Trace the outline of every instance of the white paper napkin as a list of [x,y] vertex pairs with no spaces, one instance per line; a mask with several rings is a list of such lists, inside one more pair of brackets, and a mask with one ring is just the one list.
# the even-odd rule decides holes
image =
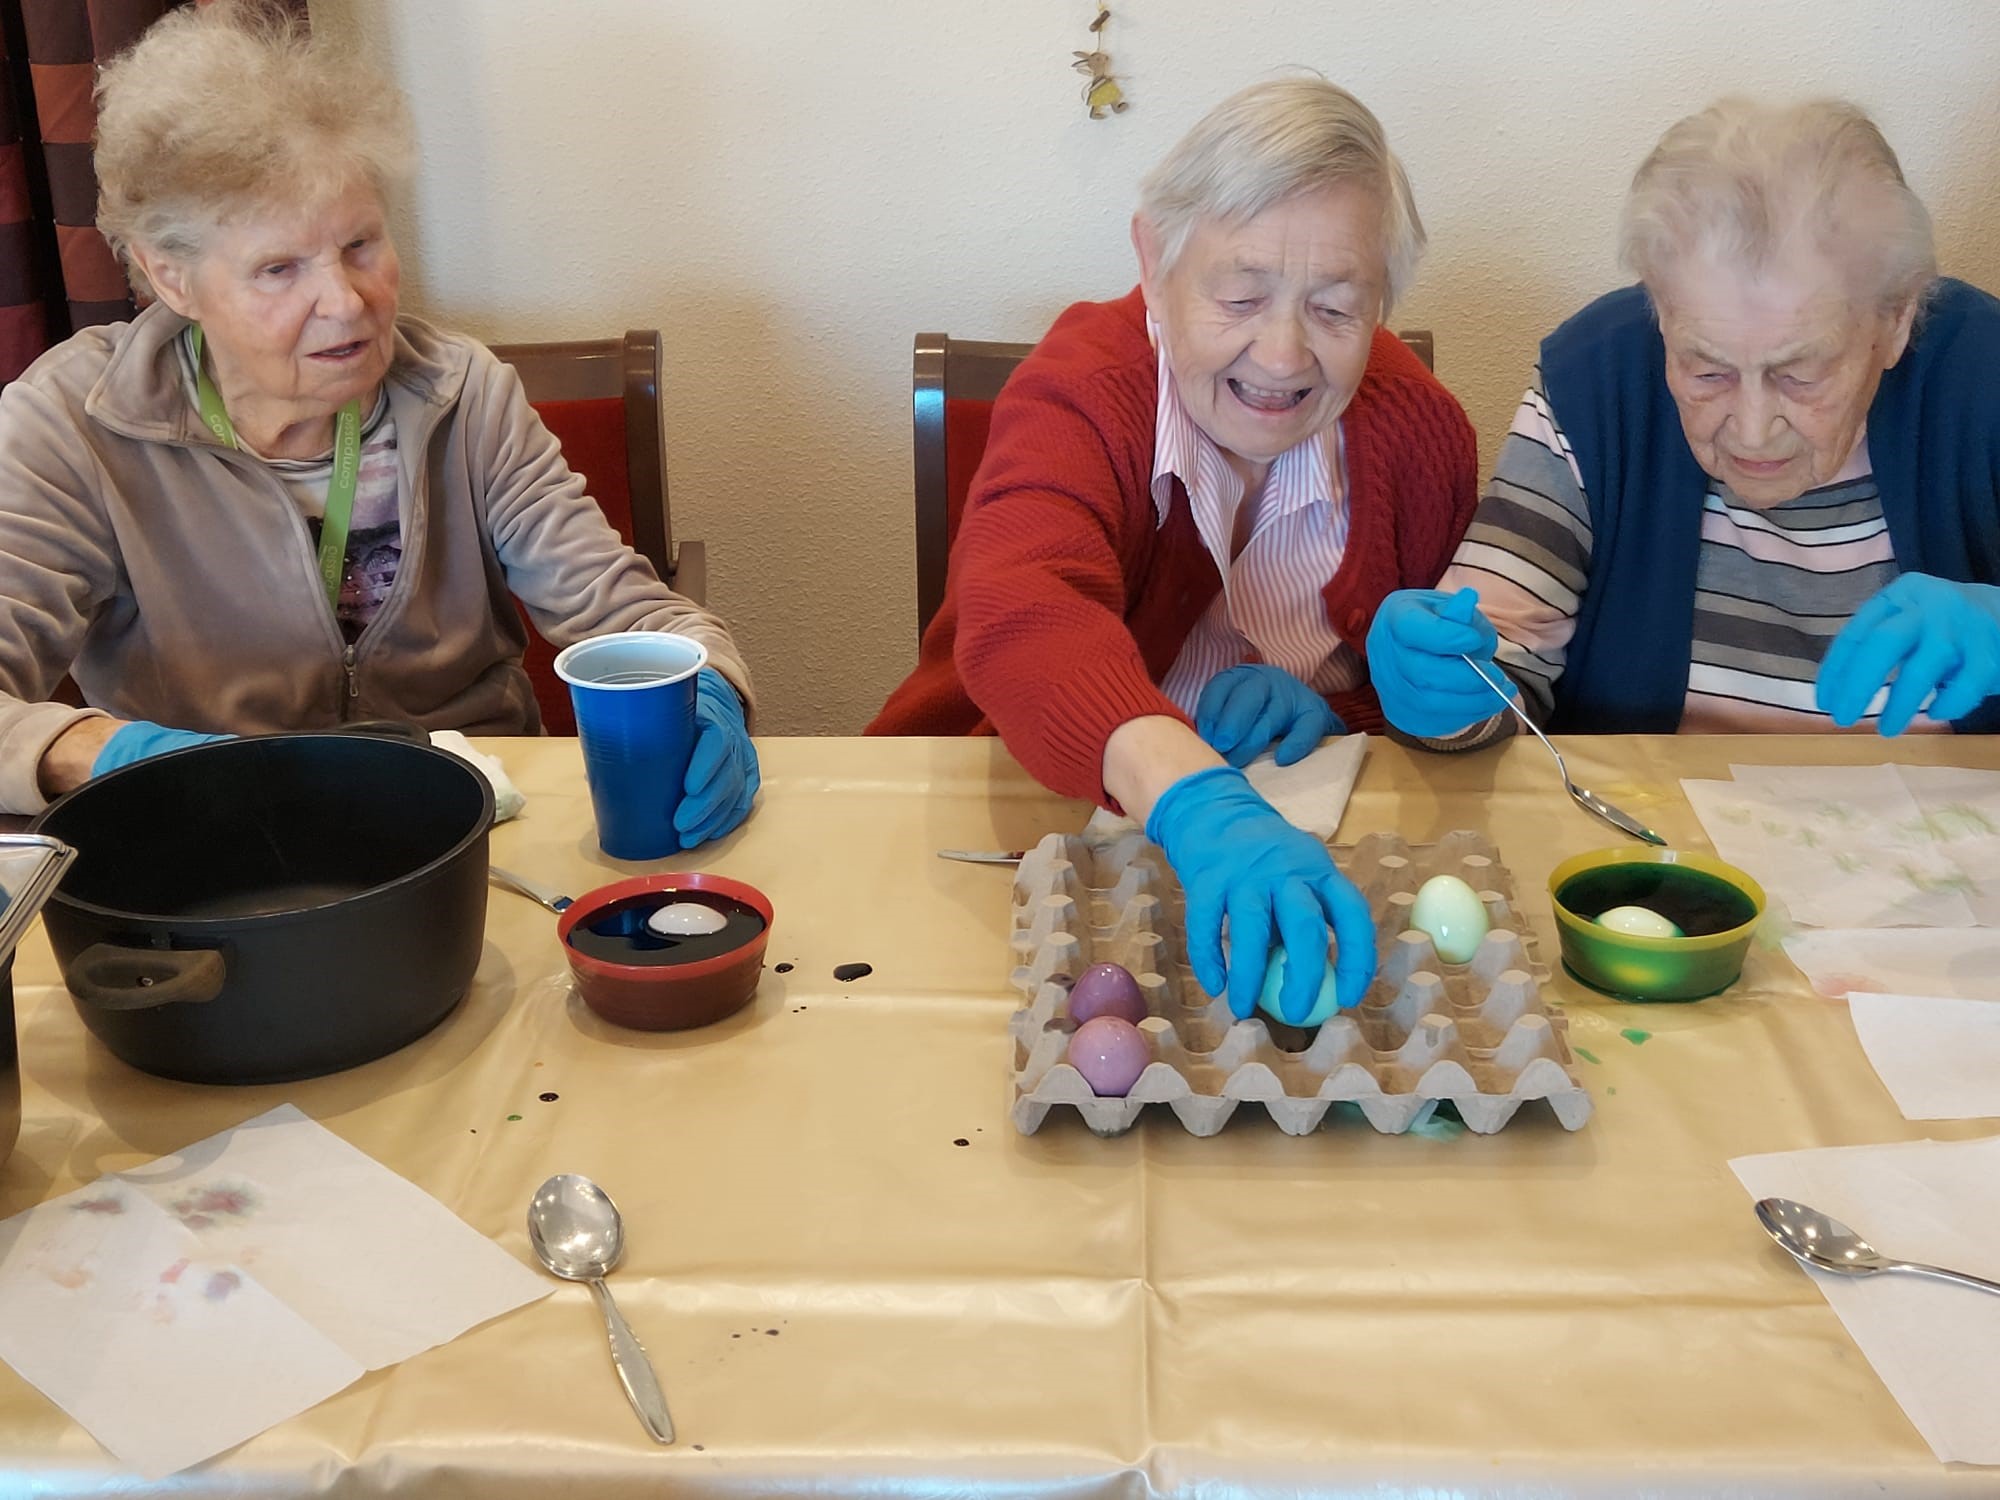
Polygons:
[[133,1171],[115,1175],[0,1222],[0,1357],[77,1420],[122,1461],[152,1479],[212,1456],[333,1394],[370,1369],[390,1365],[548,1293],[551,1285],[424,1193],[287,1105]]
[[1855,767],[1732,767],[1733,781],[1683,780],[1683,788],[1720,856],[1755,876],[1798,922],[1820,927],[1968,927],[1976,923],[1970,900],[1977,884],[1933,835],[1925,813],[1893,765]]
[[1865,1054],[1907,1119],[1952,1119],[2000,1117],[2000,1001],[1856,992],[1847,997],[1851,1015]]
[[[1251,785],[1287,820],[1324,841],[1333,840],[1367,751],[1368,736],[1360,732],[1333,737],[1295,764],[1281,768],[1267,751],[1244,770]],[[1082,835],[1093,843],[1106,842],[1138,829],[1134,821],[1099,808],[1086,825]]]
[[525,797],[511,780],[501,760],[474,747],[461,732],[448,730],[430,732],[430,744],[466,760],[485,775],[492,786],[495,800],[495,822],[503,822],[517,815],[525,805]]
[[1783,937],[1783,948],[1817,992],[1833,999],[1868,992],[2000,1000],[2000,932],[1988,928],[1800,930]]
[[[1800,1151],[1738,1158],[1729,1164],[1753,1199],[1779,1195],[1807,1204],[1847,1223],[1885,1254],[2000,1279],[2000,1137],[1964,1142],[1924,1142]],[[2000,1465],[2000,1297],[1907,1275],[1885,1274],[1863,1279],[1800,1270],[1811,1276],[1846,1329],[1940,1461]],[[1746,1211],[1745,1252],[1762,1237]],[[1764,1241],[1755,1248],[1772,1256],[1782,1253]]]

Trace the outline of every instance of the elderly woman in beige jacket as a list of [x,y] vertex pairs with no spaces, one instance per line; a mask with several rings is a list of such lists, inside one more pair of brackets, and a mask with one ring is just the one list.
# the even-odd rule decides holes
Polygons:
[[[29,812],[96,773],[213,734],[309,728],[384,716],[476,733],[521,734],[540,729],[514,596],[556,645],[619,629],[658,629],[696,637],[711,655],[697,693],[701,730],[678,823],[685,848],[722,834],[747,816],[758,774],[745,723],[750,681],[723,622],[667,588],[615,534],[527,402],[516,375],[479,343],[398,315],[398,262],[382,200],[410,158],[405,109],[393,86],[257,4],[228,1],[171,13],[107,70],[99,86],[100,227],[154,302],[131,323],[86,330],[51,351],[0,396],[0,811]],[[81,710],[46,700],[67,671],[91,706]]]

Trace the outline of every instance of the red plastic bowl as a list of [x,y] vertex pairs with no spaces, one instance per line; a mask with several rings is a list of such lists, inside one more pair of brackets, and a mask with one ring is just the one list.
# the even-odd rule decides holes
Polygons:
[[[617,1025],[640,1030],[673,1030],[704,1026],[736,1012],[752,999],[761,978],[763,959],[774,916],[769,900],[753,886],[720,876],[698,872],[666,872],[624,880],[586,892],[561,913],[558,935],[585,1002],[601,1017]],[[579,951],[568,942],[573,929],[604,914],[608,908],[640,896],[680,892],[704,892],[737,900],[758,912],[765,926],[740,948],[711,958],[675,965],[639,965],[610,962]]]

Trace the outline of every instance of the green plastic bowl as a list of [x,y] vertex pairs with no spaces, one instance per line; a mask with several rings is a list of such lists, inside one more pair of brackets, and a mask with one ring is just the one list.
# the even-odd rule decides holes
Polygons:
[[[1700,1000],[1729,988],[1739,978],[1752,935],[1765,910],[1767,896],[1751,876],[1709,854],[1658,848],[1636,849],[1625,847],[1588,851],[1562,862],[1551,873],[1548,883],[1564,965],[1574,977],[1595,989],[1625,1000],[1679,1002]],[[1645,937],[1614,931],[1565,906],[1562,893],[1577,877],[1612,866],[1675,864],[1726,882],[1749,900],[1755,914],[1728,930],[1690,937]]]

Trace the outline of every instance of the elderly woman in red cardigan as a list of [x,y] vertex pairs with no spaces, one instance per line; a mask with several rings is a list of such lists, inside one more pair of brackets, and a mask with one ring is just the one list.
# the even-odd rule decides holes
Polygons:
[[1406,176],[1372,113],[1350,94],[1315,76],[1254,84],[1216,107],[1144,181],[1132,228],[1141,285],[1120,300],[1071,306],[1007,383],[951,555],[945,603],[923,640],[919,664],[870,726],[871,734],[999,733],[1022,764],[1053,790],[1125,809],[1165,851],[1186,892],[1188,955],[1198,981],[1244,1016],[1256,1001],[1275,939],[1288,957],[1278,1006],[1287,1020],[1320,1014],[1331,928],[1338,1003],[1357,1004],[1374,974],[1374,939],[1367,906],[1316,839],[1292,827],[1253,790],[1239,768],[1268,748],[1289,764],[1331,733],[1381,725],[1363,647],[1377,604],[1394,589],[1429,586],[1445,568],[1475,506],[1475,439],[1460,406],[1382,322],[1411,277],[1425,239]]

